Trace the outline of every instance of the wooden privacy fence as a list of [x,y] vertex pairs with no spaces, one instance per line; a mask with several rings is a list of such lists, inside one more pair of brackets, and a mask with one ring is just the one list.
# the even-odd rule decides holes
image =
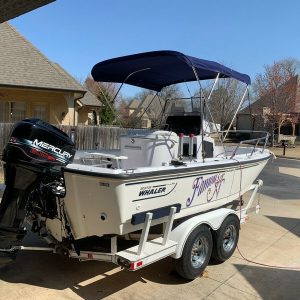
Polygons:
[[74,127],[72,126],[61,126],[60,129],[67,133],[70,137],[74,137],[75,142],[77,150],[93,150],[97,149],[114,150],[120,149],[120,135],[131,133],[137,134],[151,131],[146,129],[141,129],[123,128],[111,126],[89,126],[79,125]]
[[2,153],[4,147],[8,141],[10,134],[14,124],[12,123],[0,123],[0,155],[1,157]]
[[[133,129],[123,128],[111,126],[91,126],[80,125],[76,126],[56,126],[58,127],[70,136],[74,138],[76,145],[77,150],[93,150],[100,149],[111,150],[115,150],[120,148],[120,135],[130,133],[134,133],[136,134],[148,132],[150,130],[144,129]],[[9,137],[14,125],[13,123],[0,123],[0,156],[2,153],[3,149],[8,141]]]

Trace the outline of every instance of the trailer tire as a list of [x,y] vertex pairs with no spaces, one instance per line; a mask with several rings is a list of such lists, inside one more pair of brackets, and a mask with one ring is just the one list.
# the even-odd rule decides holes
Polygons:
[[205,225],[200,225],[192,231],[188,237],[182,252],[182,256],[178,259],[175,260],[175,268],[177,273],[182,277],[186,279],[192,280],[201,275],[208,264],[211,256],[212,250],[213,239],[209,228]]
[[236,248],[238,242],[239,236],[240,223],[238,218],[234,215],[229,215],[223,222],[221,226],[218,230],[213,232],[214,248],[213,246],[212,257],[215,261],[220,263],[225,261],[231,257]]

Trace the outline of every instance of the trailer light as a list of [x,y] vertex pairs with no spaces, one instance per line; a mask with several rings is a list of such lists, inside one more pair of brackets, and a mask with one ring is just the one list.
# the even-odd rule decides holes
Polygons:
[[143,261],[141,260],[142,261],[135,262],[131,262],[130,265],[129,270],[133,271],[138,268],[143,266]]
[[92,253],[88,253],[87,256],[88,259],[93,259],[93,254]]
[[141,267],[143,265],[143,261],[140,261],[136,263],[137,268],[138,267]]
[[133,271],[134,270],[139,267],[143,266],[143,261],[139,261],[139,262],[134,263],[136,262],[131,262],[130,264],[130,268],[129,269]]

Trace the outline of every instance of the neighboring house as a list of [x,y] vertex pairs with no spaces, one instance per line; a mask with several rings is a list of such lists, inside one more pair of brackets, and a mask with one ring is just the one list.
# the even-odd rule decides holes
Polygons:
[[130,104],[129,108],[130,112],[133,108],[134,110],[132,116],[137,115],[143,115],[144,128],[158,128],[163,126],[166,120],[166,114],[170,112],[176,101],[170,102],[169,101],[167,106],[165,100],[155,95],[151,94],[146,96],[146,98],[142,101],[137,100],[133,100]]
[[141,103],[141,101],[137,99],[133,99],[128,105],[128,110],[127,108],[128,116],[129,116],[133,115],[137,110]]
[[131,120],[137,120],[141,119],[140,127],[145,128],[155,128],[164,127],[166,121],[166,117],[171,114],[174,115],[182,115],[190,111],[186,106],[184,101],[176,100],[178,101],[168,101],[167,103],[161,98],[155,95],[147,95],[145,99],[141,101],[142,100],[135,99],[130,102],[127,108],[127,116],[131,118]]
[[135,99],[129,103],[127,110],[127,116],[125,116],[133,121],[139,121],[139,127],[144,128],[151,128],[151,121],[148,116],[146,110],[145,112],[145,108],[147,107],[143,106],[143,101]]
[[267,96],[256,101],[249,106],[240,111],[237,116],[237,130],[251,130],[270,131],[271,129],[270,120],[274,118],[276,121],[276,128],[275,132],[277,133],[278,141],[287,138],[280,135],[293,135],[300,136],[300,130],[300,77],[298,74],[288,82],[283,88],[278,90],[279,96],[282,96],[283,101],[278,100],[278,103],[273,103],[272,98]]
[[100,124],[101,120],[101,109],[102,105],[100,101],[101,100],[98,100],[96,96],[89,91],[87,91],[84,97],[78,100],[77,101],[76,110],[78,118],[77,117],[76,123],[78,124],[93,125]]
[[257,118],[257,114],[250,112],[250,111],[249,107],[243,109],[237,114],[236,121],[236,126],[237,130],[254,130],[255,127],[258,130],[255,125],[255,118]]
[[0,122],[15,122],[28,117],[36,117],[53,124],[70,125],[76,125],[79,123],[90,124],[89,114],[93,113],[99,121],[99,116],[101,104],[94,95],[87,93],[86,89],[80,84],[69,74],[57,64],[50,61],[28,41],[21,35],[8,23],[1,23],[0,29]]

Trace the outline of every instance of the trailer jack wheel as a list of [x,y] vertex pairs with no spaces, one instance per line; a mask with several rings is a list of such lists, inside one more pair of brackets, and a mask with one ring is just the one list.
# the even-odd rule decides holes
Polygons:
[[184,278],[191,280],[201,275],[206,267],[211,257],[213,240],[210,230],[206,225],[200,225],[192,231],[188,238],[186,242],[183,250],[182,255],[179,259],[175,260],[175,267],[178,274]]
[[238,242],[240,225],[239,221],[237,217],[233,215],[229,215],[223,222],[221,226],[218,230],[213,232],[214,244],[212,255],[212,257],[215,261],[220,263],[225,261],[231,257],[236,248]]

